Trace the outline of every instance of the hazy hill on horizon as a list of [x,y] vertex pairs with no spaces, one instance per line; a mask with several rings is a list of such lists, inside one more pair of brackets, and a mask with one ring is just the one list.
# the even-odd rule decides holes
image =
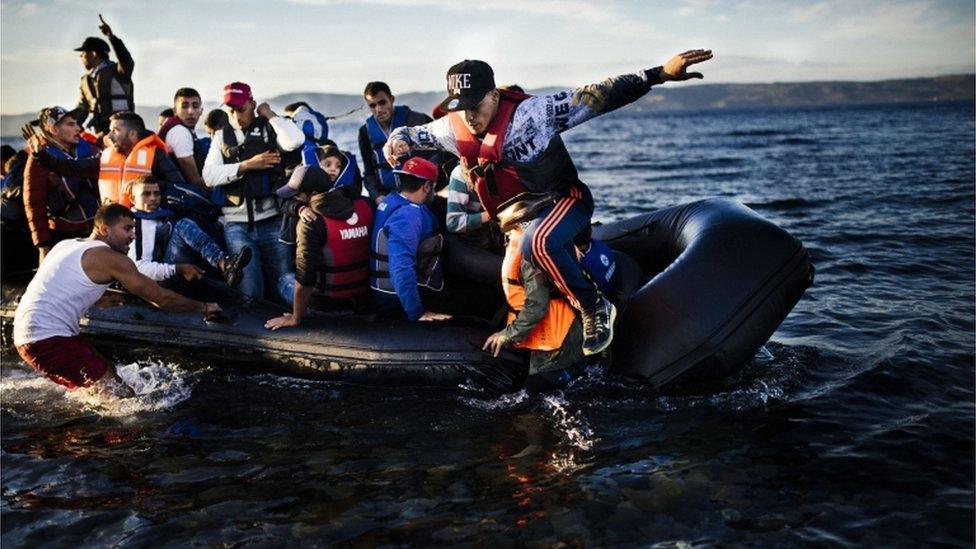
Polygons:
[[[865,82],[847,81],[797,82],[791,83],[667,85],[658,87],[629,107],[638,111],[700,110],[774,107],[797,107],[839,105],[972,101],[976,100],[976,74],[956,74],[927,78],[902,79]],[[360,95],[322,92],[293,92],[264,99],[280,112],[283,106],[296,101],[305,101],[325,115],[340,115],[354,109],[358,110],[342,120],[361,123],[369,113]],[[444,91],[396,93],[396,102],[427,113],[445,96]],[[19,136],[19,128],[37,116],[36,112],[0,116],[0,136]],[[136,110],[147,122],[147,126],[155,128],[157,114],[169,105],[138,105]],[[528,90],[535,94],[543,94],[566,88],[558,87]],[[205,101],[204,106],[207,111],[218,106],[215,101]]]

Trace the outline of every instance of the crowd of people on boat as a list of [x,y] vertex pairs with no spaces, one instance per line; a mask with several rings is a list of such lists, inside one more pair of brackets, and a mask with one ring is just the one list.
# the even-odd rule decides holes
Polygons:
[[[22,132],[28,146],[4,151],[4,224],[22,223],[35,249],[40,266],[19,303],[14,322],[14,343],[25,362],[67,387],[87,386],[115,371],[109,363],[80,339],[78,323],[90,306],[119,304],[120,294],[109,289],[113,281],[163,309],[219,314],[217,303],[188,299],[184,290],[204,276],[223,280],[247,298],[281,302],[292,311],[266,321],[270,331],[301,325],[309,306],[345,309],[413,322],[451,319],[451,301],[442,258],[445,234],[504,257],[499,275],[509,311],[505,328],[488,337],[484,349],[497,356],[504,346],[530,350],[531,373],[559,369],[605,351],[613,339],[614,253],[589,235],[594,202],[559,134],[638,99],[657,84],[702,77],[687,67],[712,58],[709,50],[688,50],[660,66],[548,95],[527,95],[519,86],[497,87],[491,66],[480,60],[464,60],[447,69],[447,97],[428,115],[397,104],[391,88],[380,80],[367,83],[362,96],[371,113],[358,132],[359,157],[330,140],[328,119],[306,102],[290,103],[279,115],[244,82],[230,81],[219,94],[221,106],[204,116],[203,95],[189,86],[175,90],[172,107],[160,113],[155,132],[134,112],[133,59],[123,42],[102,19],[100,29],[105,38],[89,37],[76,49],[84,69],[76,107],[47,106]],[[206,137],[197,134],[202,118]]]

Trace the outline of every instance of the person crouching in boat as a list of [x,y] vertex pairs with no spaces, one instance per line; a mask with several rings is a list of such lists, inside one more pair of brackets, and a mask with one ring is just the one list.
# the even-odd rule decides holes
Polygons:
[[450,315],[431,311],[446,296],[440,255],[443,244],[443,235],[439,234],[439,224],[427,205],[434,195],[434,189],[438,176],[437,165],[426,159],[415,157],[405,161],[401,169],[396,169],[398,192],[387,194],[377,208],[372,239],[372,269],[371,286],[373,290],[375,311],[382,316],[405,317],[411,321],[449,320]]
[[296,272],[291,312],[268,320],[264,326],[272,330],[299,325],[315,293],[326,299],[328,308],[345,306],[363,312],[368,306],[370,273],[369,266],[370,242],[369,234],[373,221],[373,213],[368,201],[362,195],[359,185],[345,184],[343,175],[352,169],[348,163],[342,168],[338,158],[331,155],[322,159],[325,170],[320,166],[299,166],[293,173],[287,185],[276,191],[281,198],[289,199],[302,192],[311,196],[309,204],[302,209],[297,230]]
[[179,217],[168,209],[160,208],[161,192],[158,182],[151,176],[143,176],[133,181],[133,196],[134,204],[132,211],[135,217],[135,244],[129,248],[128,255],[135,263],[139,272],[155,281],[167,280],[178,274],[188,281],[200,278],[205,271],[196,265],[194,255],[198,256],[220,272],[229,286],[236,287],[241,281],[243,270],[250,261],[252,253],[251,248],[246,246],[233,256],[228,255],[218,244],[191,219]]
[[64,240],[52,247],[22,296],[15,313],[13,334],[16,349],[25,362],[55,382],[69,388],[88,387],[105,378],[120,381],[114,366],[100,355],[79,336],[79,321],[91,306],[109,307],[122,305],[122,296],[116,293],[106,295],[109,284],[117,280],[129,291],[164,310],[179,312],[196,311],[208,316],[222,311],[217,304],[195,301],[163,288],[137,270],[135,265],[126,254],[135,237],[135,217],[129,209],[119,204],[101,206],[95,215],[93,231],[88,238]]
[[507,324],[504,329],[489,336],[482,348],[497,357],[503,347],[530,350],[529,375],[565,369],[582,362],[584,358],[582,347],[583,335],[582,324],[576,310],[559,294],[543,271],[524,258],[521,249],[523,238],[529,223],[520,223],[508,232],[508,243],[502,266],[502,284],[509,311]]

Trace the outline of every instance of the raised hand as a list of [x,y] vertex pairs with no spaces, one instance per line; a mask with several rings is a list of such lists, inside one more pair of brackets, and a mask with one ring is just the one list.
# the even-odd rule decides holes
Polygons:
[[401,139],[389,139],[383,148],[384,155],[390,166],[396,166],[398,163],[398,158],[405,155],[408,155],[411,151],[410,145],[405,141]]
[[21,135],[27,142],[28,147],[33,155],[34,154],[38,153],[46,147],[50,143],[39,129],[30,124],[25,124],[21,129]]
[[99,28],[100,32],[107,37],[110,38],[113,36],[112,31],[110,27],[104,20],[101,14],[98,14],[100,23]]
[[682,81],[694,78],[702,79],[703,75],[699,72],[687,72],[687,68],[694,64],[700,63],[708,60],[712,58],[712,54],[711,50],[695,49],[697,50],[688,50],[673,57],[664,64],[660,73],[661,78],[666,81]]

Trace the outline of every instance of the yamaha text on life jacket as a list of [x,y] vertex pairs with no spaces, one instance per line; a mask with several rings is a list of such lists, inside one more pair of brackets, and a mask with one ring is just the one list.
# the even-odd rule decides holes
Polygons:
[[346,219],[339,219],[323,216],[323,222],[326,226],[327,240],[323,247],[322,290],[328,298],[348,298],[364,294],[369,291],[370,273],[369,263],[370,249],[370,232],[373,221],[373,213],[367,201],[362,198],[356,198],[353,202],[354,210],[351,216]]

